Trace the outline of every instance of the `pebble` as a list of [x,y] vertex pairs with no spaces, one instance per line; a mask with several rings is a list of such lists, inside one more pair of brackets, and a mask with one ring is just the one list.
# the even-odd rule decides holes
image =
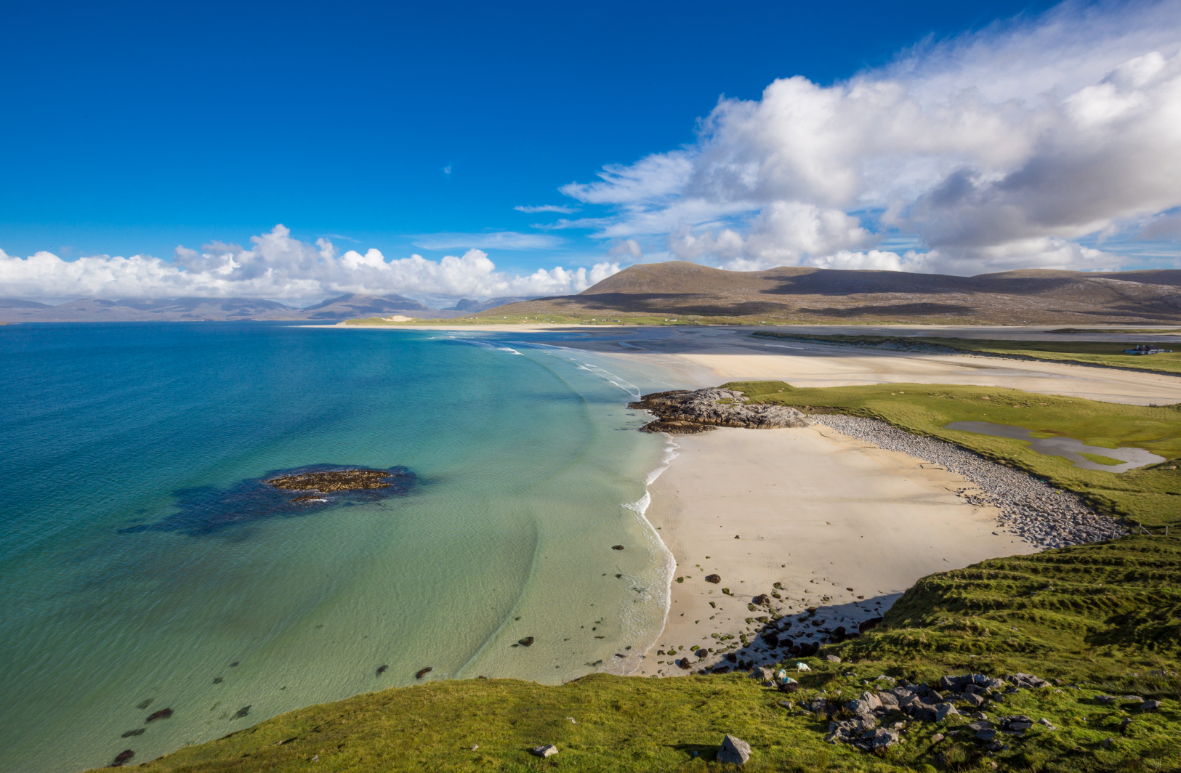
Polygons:
[[996,523],[1033,547],[1048,549],[1115,539],[1129,533],[1114,520],[1088,507],[1078,495],[1057,489],[1027,473],[990,461],[956,445],[932,438],[912,434],[875,419],[833,414],[810,416],[813,423],[826,426],[842,434],[942,466],[975,484],[981,491],[962,489],[957,492],[961,498],[974,505],[995,507],[1001,511]]

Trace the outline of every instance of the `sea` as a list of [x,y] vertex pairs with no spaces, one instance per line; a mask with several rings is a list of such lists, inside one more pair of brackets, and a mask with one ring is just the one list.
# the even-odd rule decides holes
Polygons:
[[[107,765],[129,748],[136,763],[226,735],[286,711],[373,691],[443,679],[516,677],[554,685],[594,672],[628,673],[661,631],[668,606],[672,556],[645,517],[647,486],[672,457],[665,438],[636,431],[649,417],[625,405],[642,393],[686,386],[567,345],[572,335],[321,328],[284,323],[198,322],[0,325],[0,664],[0,772],[63,773]],[[287,471],[356,468],[394,471],[399,486],[293,503],[264,482]]]

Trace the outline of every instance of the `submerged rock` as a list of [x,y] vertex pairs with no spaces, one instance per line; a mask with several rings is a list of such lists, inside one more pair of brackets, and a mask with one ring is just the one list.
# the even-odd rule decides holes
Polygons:
[[340,491],[365,490],[387,488],[392,485],[389,480],[392,476],[391,472],[383,470],[361,469],[343,469],[300,473],[273,478],[263,482],[277,489],[300,491],[314,491],[322,494]]
[[131,730],[127,731],[122,734],[121,737],[124,738],[132,737],[142,735],[145,731],[144,727]]
[[237,711],[234,715],[233,719],[238,719],[245,718],[249,713],[251,705],[247,705]]
[[417,679],[421,679],[427,674],[429,673],[434,669],[431,667],[426,667],[416,672],[415,677]]
[[135,752],[131,749],[127,749],[117,755],[113,762],[112,767],[120,767],[135,756]]
[[381,675],[388,669],[388,665],[382,665],[377,668],[376,673],[377,677]]
[[172,718],[174,711],[170,708],[166,708],[155,712],[146,719],[146,723],[150,723],[158,720]]

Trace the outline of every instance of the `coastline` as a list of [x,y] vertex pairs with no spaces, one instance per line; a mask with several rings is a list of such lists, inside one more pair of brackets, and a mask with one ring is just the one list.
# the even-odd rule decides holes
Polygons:
[[[783,659],[756,639],[767,618],[782,615],[794,622],[791,637],[797,644],[823,641],[819,629],[856,631],[861,622],[879,616],[918,579],[932,573],[964,567],[990,557],[1036,552],[1016,535],[997,527],[997,509],[970,504],[956,492],[973,485],[945,468],[844,436],[822,425],[803,428],[762,430],[722,428],[710,433],[676,438],[678,457],[651,485],[652,503],[646,515],[677,560],[664,630],[633,673],[642,676],[673,676],[736,663],[723,659],[723,649],[749,665],[766,665]],[[703,659],[690,649],[695,646],[715,650]],[[750,609],[755,597],[766,594],[769,602]],[[691,670],[673,664],[689,655]],[[816,610],[803,627],[799,623],[810,607]],[[719,574],[721,582],[709,583],[704,577]]]

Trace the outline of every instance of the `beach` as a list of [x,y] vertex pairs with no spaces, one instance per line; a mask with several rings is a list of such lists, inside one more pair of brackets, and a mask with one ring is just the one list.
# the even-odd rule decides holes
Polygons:
[[[755,595],[779,593],[771,603],[776,613],[791,616],[815,607],[823,628],[856,630],[859,623],[881,615],[915,581],[928,574],[966,566],[991,557],[1032,552],[1034,548],[997,527],[995,509],[970,505],[955,492],[971,485],[960,476],[901,453],[882,450],[817,425],[796,429],[752,430],[725,428],[701,435],[676,438],[678,457],[654,484],[648,516],[678,561],[667,625],[636,673],[671,675],[688,673],[657,652],[675,648],[680,656],[694,645],[718,649],[714,635],[753,634],[763,626],[747,606]],[[753,663],[771,663],[779,659],[767,652],[743,647],[741,657]],[[725,665],[717,653],[699,662],[704,666]],[[712,573],[721,576],[717,585],[703,579]]]

